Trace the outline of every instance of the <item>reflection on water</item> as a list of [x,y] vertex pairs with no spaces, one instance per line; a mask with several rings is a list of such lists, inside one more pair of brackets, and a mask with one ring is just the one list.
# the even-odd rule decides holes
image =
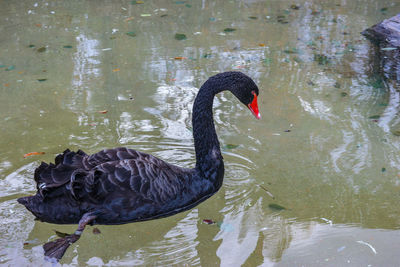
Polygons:
[[[102,234],[94,236],[90,227],[76,245],[68,251],[62,262],[68,265],[127,265],[286,266],[398,265],[400,165],[398,131],[398,86],[374,73],[373,47],[358,32],[400,11],[400,4],[390,1],[359,0],[353,1],[189,1],[156,1],[58,1],[52,2],[22,1],[4,2],[0,11],[0,49],[0,120],[3,126],[0,135],[0,264],[12,266],[44,265],[41,246],[57,230],[70,233],[76,226],[59,226],[34,221],[32,215],[15,202],[17,197],[35,192],[32,174],[41,161],[52,161],[55,155],[67,147],[91,153],[107,147],[124,146],[151,153],[172,163],[188,168],[195,165],[191,123],[191,108],[198,89],[205,80],[216,73],[229,70],[243,71],[255,79],[260,88],[259,104],[263,119],[258,122],[230,93],[222,93],[214,100],[214,117],[226,165],[224,185],[215,196],[190,211],[160,220],[117,226],[98,226]],[[174,39],[175,33],[185,33],[188,39],[180,41]],[[24,154],[34,151],[46,154],[22,158]],[[205,224],[202,220],[213,220],[214,224]]]

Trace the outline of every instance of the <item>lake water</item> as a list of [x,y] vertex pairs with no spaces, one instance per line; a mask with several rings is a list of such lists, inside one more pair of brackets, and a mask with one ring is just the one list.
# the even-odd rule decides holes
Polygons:
[[[0,12],[0,249],[0,264],[6,266],[51,266],[43,257],[42,245],[55,235],[53,230],[72,233],[77,225],[55,225],[39,222],[15,199],[36,192],[32,174],[41,161],[51,162],[57,154],[68,148],[93,153],[105,148],[124,146],[153,154],[169,162],[185,167],[193,167],[195,163],[191,126],[191,109],[197,90],[207,78],[219,72],[231,70],[241,71],[252,77],[260,87],[259,106],[263,119],[258,120],[228,92],[217,95],[214,105],[214,117],[223,152],[226,170],[223,188],[210,199],[189,211],[165,219],[117,226],[96,226],[102,234],[93,234],[93,227],[87,227],[81,239],[69,248],[61,263],[72,266],[167,266],[400,266],[400,138],[397,134],[399,100],[394,92],[400,88],[395,83],[384,80],[376,73],[373,46],[359,32],[400,12],[400,2],[382,0],[286,1],[173,1],[16,1],[2,0]],[[23,156],[31,152],[46,152],[38,155]],[[202,220],[212,220],[215,224],[207,224]]]

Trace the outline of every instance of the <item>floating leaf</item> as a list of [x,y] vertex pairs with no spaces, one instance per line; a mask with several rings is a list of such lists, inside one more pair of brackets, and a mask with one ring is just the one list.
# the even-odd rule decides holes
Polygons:
[[293,60],[298,63],[303,63],[304,61],[300,58],[296,56],[292,58],[294,59]]
[[309,80],[308,79],[307,84],[311,86],[315,86],[316,85],[313,81]]
[[136,33],[132,31],[130,32],[128,32],[125,34],[131,37],[135,37],[136,35]]
[[56,235],[59,237],[64,238],[70,236],[70,234],[65,233],[57,231],[58,230],[54,230]]
[[209,219],[203,219],[203,223],[211,225],[209,224],[215,224],[215,222],[213,220]]
[[203,55],[203,58],[209,58],[213,55],[211,53],[207,53]]
[[294,10],[299,10],[300,8],[300,6],[295,4],[293,4],[289,7]]
[[345,97],[349,94],[346,92],[341,92],[341,94],[339,94],[343,97]]
[[94,227],[96,228],[93,228],[93,234],[101,234],[101,232],[98,228]]
[[36,45],[31,44],[27,47],[32,48],[36,47],[34,46]]
[[166,14],[164,14],[159,17],[163,17],[161,18],[166,17],[169,15]]
[[239,145],[232,144],[228,144],[223,147],[226,149],[234,149],[238,147]]
[[187,2],[185,1],[176,1],[175,4],[185,4]]
[[193,6],[189,4],[184,5],[188,8],[191,8]]
[[286,49],[282,52],[289,54],[298,54],[299,52],[300,51],[296,48],[290,48]]
[[249,19],[256,20],[259,18],[255,16],[249,16]]
[[267,46],[263,43],[259,43],[258,46],[263,47]]
[[112,72],[116,72],[120,71],[120,68],[115,68],[117,69],[113,69]]
[[44,152],[32,152],[24,154],[23,158],[24,156],[24,158],[34,155],[41,155],[46,153]]
[[381,172],[386,172],[386,168],[382,167]]
[[178,40],[186,40],[187,38],[185,34],[180,33],[176,33],[175,35],[175,39]]
[[38,79],[39,82],[43,82],[47,80],[48,79],[44,78],[42,79]]
[[141,14],[141,17],[150,17],[151,15],[152,14],[144,13],[146,14]]
[[369,82],[369,86],[370,84],[373,88],[378,89],[382,89],[384,86],[384,82],[382,78],[378,76],[377,76]]
[[134,17],[129,17],[124,20],[126,22],[130,21],[134,19]]
[[386,7],[384,7],[379,10],[383,13],[384,13],[389,9]]
[[330,63],[330,62],[329,58],[325,55],[321,54],[315,54],[314,57],[314,61],[318,62],[319,65],[325,65],[329,63]]
[[370,119],[379,119],[380,117],[380,115],[373,115],[368,118]]
[[234,28],[226,28],[222,31],[227,32],[232,32],[237,30]]
[[278,211],[285,210],[286,208],[280,205],[273,203],[272,203],[268,205],[269,208],[273,210]]
[[340,83],[336,81],[334,85],[335,88],[340,88],[341,86],[341,84]]
[[277,22],[282,23],[280,24],[285,24],[289,23],[287,19],[286,21],[286,16],[282,15],[278,15],[277,18]]
[[135,1],[131,1],[131,5],[142,4],[144,4],[144,1],[136,0],[138,1],[133,0]]
[[37,52],[42,53],[46,51],[46,47],[41,47],[37,49]]
[[175,60],[182,60],[187,59],[187,57],[174,57]]
[[4,70],[6,71],[10,71],[15,69],[15,65],[12,65],[8,67]]
[[105,114],[109,111],[107,110],[100,110],[102,111],[98,111],[98,113]]
[[63,48],[73,48],[73,46],[71,45],[64,45]]
[[271,58],[266,58],[264,59],[263,60],[263,64],[266,65],[271,65],[269,64],[273,61],[272,60]]

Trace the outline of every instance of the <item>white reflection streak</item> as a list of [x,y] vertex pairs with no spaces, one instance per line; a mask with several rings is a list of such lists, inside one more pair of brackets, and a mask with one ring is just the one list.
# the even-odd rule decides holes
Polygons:
[[[101,70],[96,66],[100,64],[100,62],[97,58],[99,55],[99,41],[95,39],[90,39],[82,33],[76,37],[77,45],[77,50],[73,58],[74,66],[72,84],[72,90],[74,91],[73,100],[69,107],[76,110],[81,110],[82,108],[80,100],[84,99],[82,95],[85,93],[86,95],[86,102],[89,102],[91,98],[91,90],[83,90],[91,87],[89,85],[93,83],[93,78],[97,78],[101,76]],[[79,105],[79,108],[76,106]]]
[[[244,212],[243,209],[236,214],[232,212],[224,216],[224,220],[220,231],[214,239],[214,241],[221,239],[223,240],[217,250],[216,254],[220,258],[221,262],[220,266],[241,266],[249,257],[256,247],[259,236],[259,233],[256,225],[252,224],[247,224],[245,223],[251,221],[256,223],[258,215],[260,212],[258,208],[259,202],[258,203]],[[233,227],[222,227],[225,224]]]
[[303,100],[301,96],[298,96],[299,102],[300,100],[301,105],[305,111],[310,113],[310,114],[327,121],[331,123],[333,123],[331,117],[335,117],[333,115],[329,113],[331,110],[331,108],[326,106],[324,102],[320,100],[314,100],[312,104],[309,102],[305,100]]
[[198,236],[198,230],[197,226],[198,218],[198,209],[194,209],[189,212],[185,218],[178,222],[176,226],[166,233],[163,240],[155,242],[149,248],[143,248],[148,256],[153,257],[157,260],[157,265],[164,266],[168,265],[185,264],[191,266],[199,263],[197,248],[199,241],[196,240]]
[[[400,102],[400,96],[397,91],[392,84],[388,83],[388,87],[390,92],[390,96],[388,105],[381,117],[380,117],[378,126],[382,127],[385,132],[389,132],[390,130],[390,125],[394,120],[397,116],[398,118],[399,111],[398,113]],[[398,119],[394,122],[397,124],[399,123],[399,119]]]
[[352,143],[354,140],[354,136],[350,133],[352,132],[342,131],[343,133],[343,141],[344,143],[337,148],[331,151],[330,155],[331,155],[332,160],[334,169],[336,172],[340,172],[341,171],[339,167],[338,166],[338,161],[345,152],[350,143]]

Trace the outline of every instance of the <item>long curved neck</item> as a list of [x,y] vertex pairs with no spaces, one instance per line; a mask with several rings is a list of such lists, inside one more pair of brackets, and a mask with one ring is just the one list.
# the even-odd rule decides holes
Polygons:
[[196,157],[196,170],[199,171],[201,176],[216,183],[217,187],[221,186],[224,172],[223,160],[220,149],[220,145],[216,134],[213,117],[212,109],[214,96],[220,92],[227,88],[222,87],[219,79],[213,79],[211,78],[206,81],[200,89],[197,95],[194,103],[192,120]]

